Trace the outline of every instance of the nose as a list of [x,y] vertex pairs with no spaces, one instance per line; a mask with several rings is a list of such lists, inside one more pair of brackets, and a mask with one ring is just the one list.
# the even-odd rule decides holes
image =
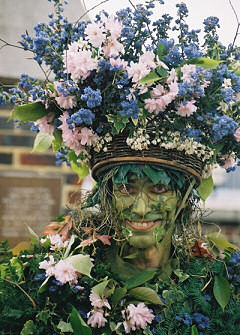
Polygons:
[[134,201],[132,209],[132,212],[139,215],[140,217],[144,218],[145,215],[151,211],[151,207],[149,205],[149,200],[147,196],[147,195],[142,194],[140,195],[139,195],[135,201]]

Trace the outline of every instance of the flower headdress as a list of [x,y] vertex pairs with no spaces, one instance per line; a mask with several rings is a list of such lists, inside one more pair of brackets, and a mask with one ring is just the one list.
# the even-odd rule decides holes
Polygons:
[[[82,175],[87,173],[86,167],[91,160],[93,168],[99,161],[99,157],[110,150],[118,152],[119,147],[114,146],[115,138],[121,137],[129,156],[148,156],[152,149],[172,153],[172,157],[179,154],[196,161],[201,162],[201,166],[192,170],[199,179],[217,164],[229,170],[234,170],[240,156],[240,79],[238,75],[240,50],[232,44],[225,48],[218,40],[217,30],[219,23],[217,17],[209,17],[204,22],[204,42],[201,46],[198,37],[200,30],[190,30],[185,20],[189,13],[184,3],[177,4],[177,17],[175,21],[169,14],[163,14],[157,21],[150,21],[154,8],[164,2],[150,0],[144,5],[138,5],[132,9],[128,8],[119,11],[114,15],[109,15],[103,11],[91,21],[72,24],[61,15],[63,8],[59,0],[54,0],[56,12],[50,15],[50,24],[39,23],[35,28],[35,38],[27,34],[22,35],[21,45],[26,49],[33,52],[34,58],[40,66],[43,62],[48,68],[45,81],[41,82],[25,74],[21,75],[18,87],[10,90],[10,96],[5,92],[1,92],[1,102],[14,102],[15,107],[11,117],[21,122],[28,121],[32,122],[32,129],[38,132],[35,142],[35,150],[46,150],[52,145],[56,152],[57,164],[67,161]],[[55,79],[53,83],[49,80],[49,73],[54,73]],[[173,31],[177,32],[177,39],[168,36]]]

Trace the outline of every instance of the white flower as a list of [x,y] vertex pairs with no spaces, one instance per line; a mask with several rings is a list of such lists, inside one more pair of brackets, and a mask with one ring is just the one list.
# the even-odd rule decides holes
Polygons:
[[90,298],[91,304],[94,307],[101,308],[105,306],[106,307],[109,309],[111,309],[111,307],[107,299],[104,297],[101,298],[97,293],[92,290],[92,291],[89,298]]
[[103,311],[101,310],[94,310],[90,312],[92,314],[88,319],[87,323],[92,327],[94,328],[99,327],[97,328],[104,327],[107,321],[107,320],[103,315]]
[[68,261],[61,260],[55,265],[54,270],[54,274],[55,278],[63,284],[68,283],[71,285],[76,284],[77,282],[78,274],[74,268]]
[[54,269],[55,263],[54,258],[51,254],[49,257],[49,261],[46,261],[46,260],[39,263],[39,269],[43,269],[46,270],[46,276],[50,277],[50,276],[54,275]]

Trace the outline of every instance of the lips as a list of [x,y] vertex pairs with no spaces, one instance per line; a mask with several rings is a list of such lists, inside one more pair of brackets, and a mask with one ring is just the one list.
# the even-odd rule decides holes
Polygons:
[[126,220],[126,224],[127,224],[133,228],[133,229],[141,231],[148,230],[152,228],[158,221],[159,220],[152,221],[148,221],[144,222],[144,221],[139,222],[139,221],[137,222]]

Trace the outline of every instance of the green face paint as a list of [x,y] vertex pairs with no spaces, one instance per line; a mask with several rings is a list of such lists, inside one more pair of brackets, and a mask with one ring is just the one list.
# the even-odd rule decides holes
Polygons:
[[144,249],[152,246],[162,241],[165,235],[169,232],[173,230],[174,223],[173,220],[178,204],[178,198],[175,191],[168,188],[161,184],[154,184],[148,177],[140,178],[133,174],[128,180],[128,184],[114,184],[114,191],[113,204],[120,216],[123,225],[122,232],[132,246],[140,249]]

